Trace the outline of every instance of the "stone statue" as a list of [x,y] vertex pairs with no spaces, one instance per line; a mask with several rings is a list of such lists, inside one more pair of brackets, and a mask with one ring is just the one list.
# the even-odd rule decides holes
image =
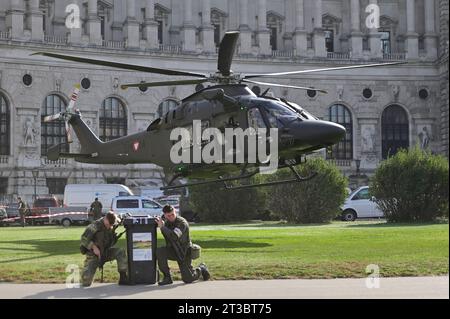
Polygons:
[[34,128],[34,124],[32,120],[33,119],[28,118],[25,123],[25,127],[24,144],[27,145],[35,145],[35,139],[36,129]]
[[430,139],[430,134],[429,134],[427,126],[423,126],[422,130],[418,135],[420,142],[420,148],[424,150],[428,148]]
[[391,89],[392,89],[392,93],[395,101],[396,99],[397,101],[399,93],[400,89],[401,88],[397,85],[393,85]]
[[341,85],[338,85],[337,88],[337,92],[339,102],[341,100],[342,100],[344,89],[345,88]]
[[374,127],[370,126],[363,126],[361,134],[362,138],[362,142],[361,149],[362,147],[362,152],[373,152],[375,151],[374,144],[374,140],[375,136]]

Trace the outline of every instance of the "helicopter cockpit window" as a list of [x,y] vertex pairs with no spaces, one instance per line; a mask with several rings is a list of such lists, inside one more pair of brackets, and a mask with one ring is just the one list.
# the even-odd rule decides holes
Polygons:
[[255,129],[256,130],[259,128],[266,128],[266,123],[265,125],[264,120],[261,113],[259,109],[255,107],[248,110],[248,119],[249,127],[251,127]]
[[281,122],[279,120],[280,117],[290,117],[295,116],[295,115],[292,110],[289,109],[285,106],[275,101],[270,101],[264,104],[264,109],[265,109],[268,121],[269,121],[270,127],[275,128],[279,127]]

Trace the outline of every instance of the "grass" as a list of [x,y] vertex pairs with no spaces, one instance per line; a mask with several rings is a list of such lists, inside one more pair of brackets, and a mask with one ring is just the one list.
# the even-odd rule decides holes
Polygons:
[[[366,277],[366,266],[373,263],[379,266],[381,276],[423,276],[448,274],[449,264],[449,224],[387,224],[381,221],[359,221],[352,223],[337,222],[319,225],[288,225],[277,223],[255,223],[224,225],[191,225],[191,239],[202,247],[202,256],[193,263],[207,262],[214,279],[249,279]],[[67,277],[66,268],[69,264],[83,265],[83,257],[79,252],[79,238],[85,227],[72,227],[67,229],[53,226],[23,228],[18,227],[0,228],[0,281],[44,283],[48,282],[63,283]],[[115,262],[105,264],[105,282],[117,280],[116,266]],[[175,274],[175,279],[179,279],[177,263],[170,263]],[[158,237],[158,245],[163,245],[163,239],[159,232]],[[125,247],[125,238],[119,241],[120,247]]]

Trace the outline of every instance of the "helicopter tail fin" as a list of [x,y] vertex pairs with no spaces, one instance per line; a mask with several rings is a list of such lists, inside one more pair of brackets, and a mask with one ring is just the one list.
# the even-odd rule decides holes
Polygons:
[[71,117],[69,123],[73,129],[80,143],[81,147],[81,154],[94,154],[99,151],[99,146],[103,143],[95,134],[89,127],[81,118],[82,117],[78,114]]

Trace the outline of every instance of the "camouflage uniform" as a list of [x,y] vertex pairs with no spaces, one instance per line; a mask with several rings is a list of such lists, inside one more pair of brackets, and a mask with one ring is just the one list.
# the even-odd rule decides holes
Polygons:
[[127,272],[127,257],[124,249],[112,247],[115,243],[116,239],[115,240],[116,235],[113,231],[106,228],[103,222],[103,217],[88,226],[81,237],[81,250],[86,252],[86,258],[84,262],[84,266],[82,272],[82,285],[86,287],[92,284],[96,271],[99,266],[100,262],[99,258],[93,253],[92,248],[94,244],[100,249],[101,257],[105,257],[105,262],[108,261],[117,260],[118,273]]
[[192,265],[191,252],[190,248],[192,245],[189,234],[189,224],[184,218],[177,215],[177,216],[173,223],[166,220],[164,225],[161,229],[161,231],[166,240],[166,246],[157,248],[157,252],[156,252],[159,270],[163,273],[164,277],[170,278],[170,269],[168,265],[168,260],[173,260],[178,262],[183,282],[188,283],[198,280],[201,274],[201,269],[199,268],[193,269]]
[[93,215],[93,219],[94,221],[102,217],[102,209],[103,207],[100,201],[95,201],[91,204],[90,209],[90,210]]
[[23,200],[19,200],[18,204],[18,208],[21,222],[22,227],[25,227],[26,221],[25,217],[26,215],[26,205],[24,201]]

